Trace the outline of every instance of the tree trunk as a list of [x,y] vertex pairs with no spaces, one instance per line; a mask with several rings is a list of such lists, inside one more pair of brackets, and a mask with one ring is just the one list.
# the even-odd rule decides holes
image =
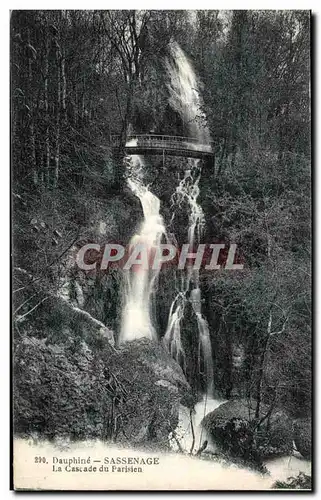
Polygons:
[[[30,109],[29,114],[29,130],[30,152],[32,175],[33,182],[37,187],[38,183],[38,176],[36,156],[36,142],[35,138],[34,115],[34,105],[32,95],[32,83],[33,85],[32,78],[33,78],[32,71],[32,57],[30,53],[28,56],[28,79],[30,87],[30,99],[28,103]],[[30,32],[29,28],[27,32],[28,34],[28,42],[30,46]]]
[[46,43],[44,63],[44,97],[45,119],[46,126],[45,133],[45,144],[44,151],[45,149],[44,158],[44,166],[45,182],[47,187],[51,186],[50,185],[50,149],[49,126],[49,113],[48,90],[49,66],[49,50],[50,46],[49,39],[49,31],[47,26],[46,31]]
[[57,38],[56,60],[57,68],[57,90],[56,113],[56,133],[55,156],[55,165],[53,186],[57,188],[59,176],[60,154],[60,118],[61,96],[61,61],[62,57],[60,47],[58,40],[58,35]]
[[65,49],[62,50],[61,67],[62,87],[62,102],[61,100],[62,107],[63,121],[65,122],[67,118],[66,115],[66,102],[67,84],[65,68]]

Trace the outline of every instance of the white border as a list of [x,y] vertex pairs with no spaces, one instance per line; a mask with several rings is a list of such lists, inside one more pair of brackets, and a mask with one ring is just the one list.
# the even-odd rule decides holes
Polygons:
[[[320,123],[320,101],[317,95],[317,81],[320,86],[320,36],[317,32],[320,28],[319,16],[320,12],[319,3],[315,0],[311,2],[278,0],[260,1],[248,1],[244,2],[228,0],[215,2],[200,0],[196,2],[179,0],[147,1],[141,0],[136,2],[121,0],[114,2],[99,0],[86,1],[81,0],[48,2],[36,0],[28,2],[15,0],[10,2],[2,2],[0,19],[1,85],[0,97],[1,101],[1,161],[2,165],[0,182],[1,222],[1,246],[0,261],[2,266],[1,281],[0,310],[1,330],[2,340],[0,346],[1,358],[0,362],[1,372],[0,376],[1,384],[1,460],[0,464],[1,476],[1,499],[11,498],[13,493],[8,491],[9,483],[9,369],[10,362],[9,355],[9,288],[9,163],[9,25],[9,9],[111,9],[115,8],[132,9],[224,9],[311,9],[316,18],[314,23],[315,39],[314,56],[315,54],[314,67],[315,75],[314,88],[315,126]],[[318,383],[321,379],[320,375],[321,365],[318,361],[319,346],[318,335],[320,331],[319,312],[321,305],[321,298],[317,293],[320,275],[317,263],[318,251],[320,240],[320,204],[318,200],[321,189],[320,184],[318,146],[321,134],[317,128],[314,138],[314,174],[315,184],[314,189],[316,208],[314,215],[317,234],[315,252],[315,267],[314,272],[316,280],[315,287],[315,311],[316,317],[314,337],[316,350],[315,355],[315,366],[317,378],[315,378],[315,399],[318,392]],[[318,440],[316,449],[320,451],[320,430],[317,434]],[[315,482],[317,488],[319,483],[317,470],[315,470]],[[314,417],[317,431],[319,410]],[[61,498],[68,498],[68,494],[61,494]],[[316,398],[316,402],[319,409],[320,399]],[[37,494],[31,493],[27,496],[33,497]],[[230,494],[224,494],[221,498],[226,498]],[[215,492],[215,497],[222,495]],[[108,497],[116,494],[109,493]],[[278,496],[283,494],[274,493]],[[131,495],[123,494],[128,497]]]
[[219,9],[223,10],[236,9],[240,10],[244,9],[263,10],[287,10],[301,9],[304,10],[311,9],[318,12],[318,2],[314,0],[308,3],[303,0],[296,0],[292,1],[286,0],[263,0],[253,1],[228,0],[224,1],[220,0],[214,3],[209,0],[198,0],[197,2],[189,0],[137,0],[134,2],[131,0],[117,0],[117,2],[113,2],[106,0],[93,0],[90,2],[82,0],[58,0],[54,2],[46,2],[43,0],[33,0],[27,3],[22,0],[14,0],[1,3],[1,9],[5,6],[6,10],[11,9],[78,9],[143,9],[170,9],[168,10],[179,9],[185,10],[189,9],[193,10],[198,9]]

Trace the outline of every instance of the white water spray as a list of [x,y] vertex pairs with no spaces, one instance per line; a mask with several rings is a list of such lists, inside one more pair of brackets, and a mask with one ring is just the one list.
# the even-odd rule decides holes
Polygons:
[[[125,275],[125,282],[124,305],[121,329],[119,343],[145,337],[157,340],[157,335],[152,318],[152,297],[159,270],[145,269],[141,266],[133,266],[130,270],[124,271]],[[163,220],[160,214],[160,201],[143,183],[143,178],[145,165],[143,159],[139,156],[135,155],[131,157],[128,175],[128,184],[132,191],[140,200],[143,209],[144,219],[138,233],[133,236],[130,242],[130,246],[141,244],[151,252],[160,245],[162,236],[165,232]]]

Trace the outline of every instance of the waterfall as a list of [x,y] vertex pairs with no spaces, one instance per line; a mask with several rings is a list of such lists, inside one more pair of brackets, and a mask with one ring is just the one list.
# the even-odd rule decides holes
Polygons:
[[[203,360],[206,383],[206,393],[211,397],[213,390],[213,367],[211,343],[208,324],[202,313],[201,306],[202,301],[199,283],[199,270],[195,270],[189,266],[185,275],[180,280],[176,280],[177,286],[176,295],[171,305],[166,332],[163,340],[170,352],[185,367],[185,355],[182,343],[181,330],[181,322],[184,315],[184,310],[188,300],[191,304],[197,321],[199,341],[199,370]],[[190,136],[198,139],[200,143],[210,143],[210,135],[206,123],[206,118],[202,110],[202,105],[196,76],[192,66],[184,53],[177,43],[173,42],[171,46],[171,57],[167,59],[166,65],[169,78],[168,88],[169,88],[171,106],[181,114]],[[201,175],[201,160],[189,158],[184,177],[180,182],[172,198],[173,220],[175,216],[175,212],[180,209],[183,202],[187,204],[189,211],[188,240],[190,251],[194,251],[201,240],[202,230],[204,223],[204,213],[197,201],[199,194],[199,182]]]
[[[199,270],[194,270],[192,265],[188,265],[186,270],[176,272],[175,296],[170,308],[167,326],[163,341],[173,357],[186,369],[186,357],[182,341],[181,322],[184,316],[186,304],[190,302],[196,321],[198,330],[199,354],[199,372],[203,369],[207,387],[207,394],[211,396],[213,389],[213,369],[211,344],[208,324],[202,313],[202,302],[199,279]],[[171,106],[180,113],[190,137],[197,138],[200,144],[209,144],[210,137],[202,107],[196,75],[189,61],[177,43],[173,42],[170,47],[171,55],[166,61],[166,67],[169,79],[168,85]],[[125,285],[123,315],[119,342],[128,341],[143,337],[158,339],[153,320],[153,294],[159,270],[145,269],[135,265],[131,270],[125,271]],[[152,254],[154,248],[160,245],[162,236],[166,234],[164,223],[160,213],[160,201],[144,183],[144,160],[139,156],[132,156],[128,170],[128,186],[139,199],[143,208],[144,218],[138,233],[132,237],[130,245],[145,244]],[[204,221],[204,213],[197,201],[199,194],[199,182],[201,175],[201,160],[188,158],[184,177],[179,183],[172,197],[173,222],[176,213],[187,206],[188,212],[188,229],[186,237],[191,251],[200,243]]]
[[[131,269],[124,271],[125,276],[124,291],[124,304],[122,322],[119,343],[145,337],[157,340],[157,335],[152,318],[152,308],[153,310],[152,298],[155,282],[160,271],[151,269],[149,265],[147,270],[139,265],[134,265]],[[132,191],[139,199],[143,209],[144,219],[140,227],[139,232],[132,237],[129,246],[130,247],[141,244],[145,246],[149,251],[149,257],[155,247],[159,246],[162,236],[165,232],[165,227],[160,213],[160,200],[144,184],[144,172],[145,166],[144,161],[139,155],[132,155],[128,170],[128,184]]]
[[202,102],[199,91],[199,87],[196,75],[192,66],[185,54],[178,44],[173,41],[170,46],[171,57],[167,58],[166,63],[166,67],[169,80],[168,87],[170,95],[169,101],[171,106],[180,114],[188,131],[190,136],[198,139],[200,143],[206,144],[210,144],[210,135],[206,121],[206,117],[202,109]]

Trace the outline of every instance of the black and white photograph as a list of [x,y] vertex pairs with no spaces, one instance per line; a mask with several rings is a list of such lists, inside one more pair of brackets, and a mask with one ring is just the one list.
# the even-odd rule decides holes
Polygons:
[[313,491],[312,458],[312,275],[311,62],[311,10],[154,10],[11,10],[10,16],[11,271],[13,488],[17,490],[76,491]]

